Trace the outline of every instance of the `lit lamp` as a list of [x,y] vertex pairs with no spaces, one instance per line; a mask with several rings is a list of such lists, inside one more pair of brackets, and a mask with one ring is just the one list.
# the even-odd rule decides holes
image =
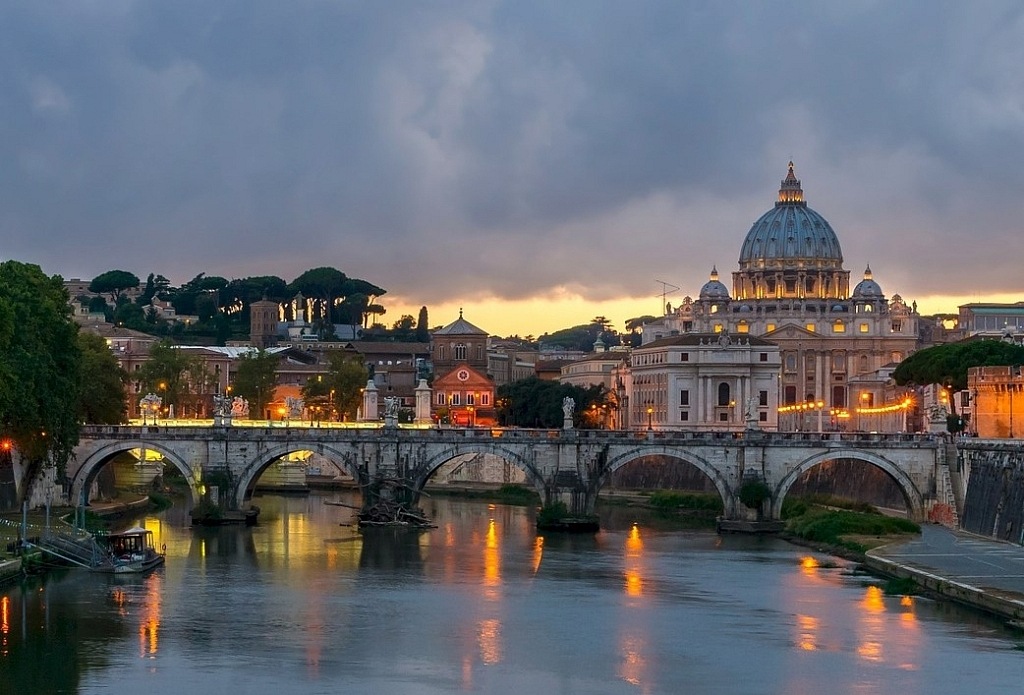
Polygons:
[[473,406],[467,406],[469,425],[471,427],[475,426],[475,418],[474,416],[475,410]]
[[648,431],[651,431],[653,429],[652,425],[652,421],[653,409],[650,405],[647,409],[648,423]]

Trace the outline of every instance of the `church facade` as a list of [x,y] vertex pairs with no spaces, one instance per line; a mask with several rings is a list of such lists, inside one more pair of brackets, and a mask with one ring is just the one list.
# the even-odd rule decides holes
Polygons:
[[685,334],[727,334],[733,339],[754,337],[779,345],[780,369],[777,381],[777,401],[780,408],[814,405],[826,413],[823,419],[831,428],[840,429],[854,411],[883,407],[895,397],[888,377],[895,365],[916,349],[919,317],[915,304],[908,306],[897,293],[887,299],[868,266],[861,280],[850,291],[850,272],[846,269],[838,237],[826,219],[807,205],[791,161],[786,178],[782,182],[776,204],[753,223],[740,248],[738,269],[732,273],[732,290],[720,281],[716,267],[696,298],[686,297],[679,307],[665,306],[665,315],[643,327],[643,345]]

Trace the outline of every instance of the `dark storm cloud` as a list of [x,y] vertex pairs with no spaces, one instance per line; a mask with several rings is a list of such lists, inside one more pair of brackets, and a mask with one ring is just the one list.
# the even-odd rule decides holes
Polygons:
[[[889,3],[471,2],[86,2],[6,3],[0,10],[0,221],[5,256],[38,262],[49,272],[90,277],[113,266],[185,280],[199,272],[230,276],[274,273],[288,278],[325,263],[424,303],[463,294],[535,295],[562,284],[597,299],[625,293],[652,294],[656,277],[697,291],[711,265],[730,273],[748,225],[771,205],[788,158],[795,159],[810,204],[833,223],[855,277],[869,261],[886,291],[914,294],[1020,291],[1020,264],[1006,249],[1019,247],[1022,132],[1024,119],[1024,21],[1016,3]],[[957,263],[969,287],[952,286],[948,269]]]

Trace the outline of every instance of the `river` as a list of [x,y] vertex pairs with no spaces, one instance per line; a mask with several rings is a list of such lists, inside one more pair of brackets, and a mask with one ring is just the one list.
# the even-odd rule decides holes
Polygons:
[[148,576],[124,578],[66,570],[4,589],[0,597],[0,693],[149,694],[465,693],[594,695],[603,693],[870,694],[1017,693],[1024,685],[1024,637],[986,616],[950,604],[884,595],[872,578],[855,574],[851,565],[772,538],[721,537],[707,531],[666,528],[641,512],[625,509],[605,510],[605,528],[595,536],[536,536],[531,509],[435,497],[422,505],[439,527],[422,533],[379,531],[362,535],[350,525],[351,511],[322,502],[353,499],[326,492],[305,497],[264,496],[256,499],[263,511],[257,528],[191,529],[176,508],[141,520],[167,549],[167,564]]

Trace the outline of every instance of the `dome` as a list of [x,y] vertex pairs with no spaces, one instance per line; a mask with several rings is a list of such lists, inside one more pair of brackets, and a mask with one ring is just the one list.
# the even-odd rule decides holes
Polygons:
[[713,267],[709,281],[703,285],[700,291],[699,299],[730,299],[728,288],[718,280],[718,273],[716,267]]
[[741,248],[739,261],[741,270],[755,268],[842,268],[842,252],[837,236],[825,218],[807,206],[799,180],[795,176],[793,162],[789,162],[787,178],[783,180],[775,207],[760,217],[749,230]]
[[863,280],[855,286],[852,297],[856,298],[879,298],[883,297],[882,289],[872,278],[870,266],[868,266],[865,271]]

